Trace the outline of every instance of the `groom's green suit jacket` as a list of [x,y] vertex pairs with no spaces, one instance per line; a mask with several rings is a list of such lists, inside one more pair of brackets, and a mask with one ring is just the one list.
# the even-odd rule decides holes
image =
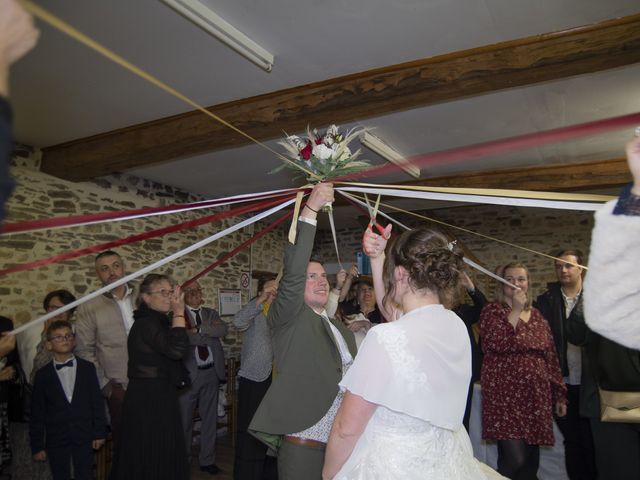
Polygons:
[[[275,374],[273,381],[252,420],[248,431],[272,447],[277,448],[283,435],[302,431],[317,423],[329,409],[338,392],[338,384],[342,377],[342,363],[340,354],[331,330],[324,319],[305,304],[304,299],[307,266],[311,255],[315,234],[315,226],[299,220],[296,243],[286,245],[283,276],[279,285],[277,296],[270,308],[268,318],[273,341]],[[338,321],[331,320],[343,336],[351,353],[355,358],[356,346],[353,334]]]

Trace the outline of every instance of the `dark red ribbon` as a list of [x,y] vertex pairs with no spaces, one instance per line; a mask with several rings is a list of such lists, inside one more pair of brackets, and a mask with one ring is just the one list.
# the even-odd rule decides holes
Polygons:
[[11,267],[0,270],[0,276],[31,269],[60,262],[66,260],[93,253],[97,253],[102,251],[156,237],[196,227],[204,224],[247,213],[257,210],[268,208],[294,197],[290,195],[283,200],[282,198],[271,199],[249,205],[242,206],[231,210],[210,215],[197,219],[184,222],[174,225],[127,237],[123,239],[108,242],[101,244],[72,251],[27,263],[15,265]]
[[[422,155],[412,157],[407,160],[412,164],[421,168],[446,163],[504,153],[593,135],[640,124],[640,113],[626,115],[570,126],[480,143]],[[334,182],[344,182],[353,180],[357,178],[378,176],[394,172],[400,168],[392,162],[379,166],[333,179]]]
[[[98,213],[65,217],[43,219],[12,223],[0,226],[0,234],[9,233],[17,233],[27,231],[46,229],[92,223],[109,220],[113,220],[131,216],[150,214],[155,213],[174,212],[196,207],[212,207],[223,203],[227,203],[230,199],[216,199],[205,201],[157,207],[142,208],[129,210]],[[290,189],[285,191],[276,193],[262,193],[239,198],[232,200],[236,202],[257,200],[266,197],[281,197],[289,194],[298,189]]]

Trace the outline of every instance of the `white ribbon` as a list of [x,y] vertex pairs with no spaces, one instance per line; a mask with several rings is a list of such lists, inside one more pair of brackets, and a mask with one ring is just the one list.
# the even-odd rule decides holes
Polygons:
[[595,211],[602,207],[603,203],[577,202],[521,198],[511,198],[507,197],[442,193],[369,187],[339,187],[335,190],[341,191],[366,193],[405,198],[413,198],[429,200],[449,201],[485,204],[548,208],[568,210]]
[[130,281],[169,263],[179,258],[211,243],[227,235],[243,228],[273,214],[289,205],[295,201],[295,199],[290,199],[281,204],[232,226],[171,255],[124,277],[93,292],[79,299],[29,322],[21,326],[8,333],[17,334],[33,326],[44,322],[49,319],[74,308],[88,301],[114,289]]

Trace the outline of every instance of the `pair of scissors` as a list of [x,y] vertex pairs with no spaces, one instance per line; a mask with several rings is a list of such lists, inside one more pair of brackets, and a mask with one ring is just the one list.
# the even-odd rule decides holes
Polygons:
[[370,221],[366,229],[372,230],[372,226],[376,228],[380,234],[384,234],[384,227],[378,224],[376,219],[378,211],[381,198],[381,195],[378,195],[378,197],[374,207],[372,207],[370,202],[365,192],[364,196],[370,216]]

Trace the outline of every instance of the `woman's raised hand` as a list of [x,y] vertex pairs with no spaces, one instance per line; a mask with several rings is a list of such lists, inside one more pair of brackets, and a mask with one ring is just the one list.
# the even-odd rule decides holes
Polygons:
[[176,285],[172,296],[171,297],[171,308],[174,314],[179,315],[183,315],[185,310],[184,293],[179,285]]
[[381,235],[373,232],[371,228],[367,228],[364,233],[362,243],[364,253],[372,259],[378,258],[384,254],[385,249],[387,242],[390,237],[392,228],[392,224],[389,223]]

